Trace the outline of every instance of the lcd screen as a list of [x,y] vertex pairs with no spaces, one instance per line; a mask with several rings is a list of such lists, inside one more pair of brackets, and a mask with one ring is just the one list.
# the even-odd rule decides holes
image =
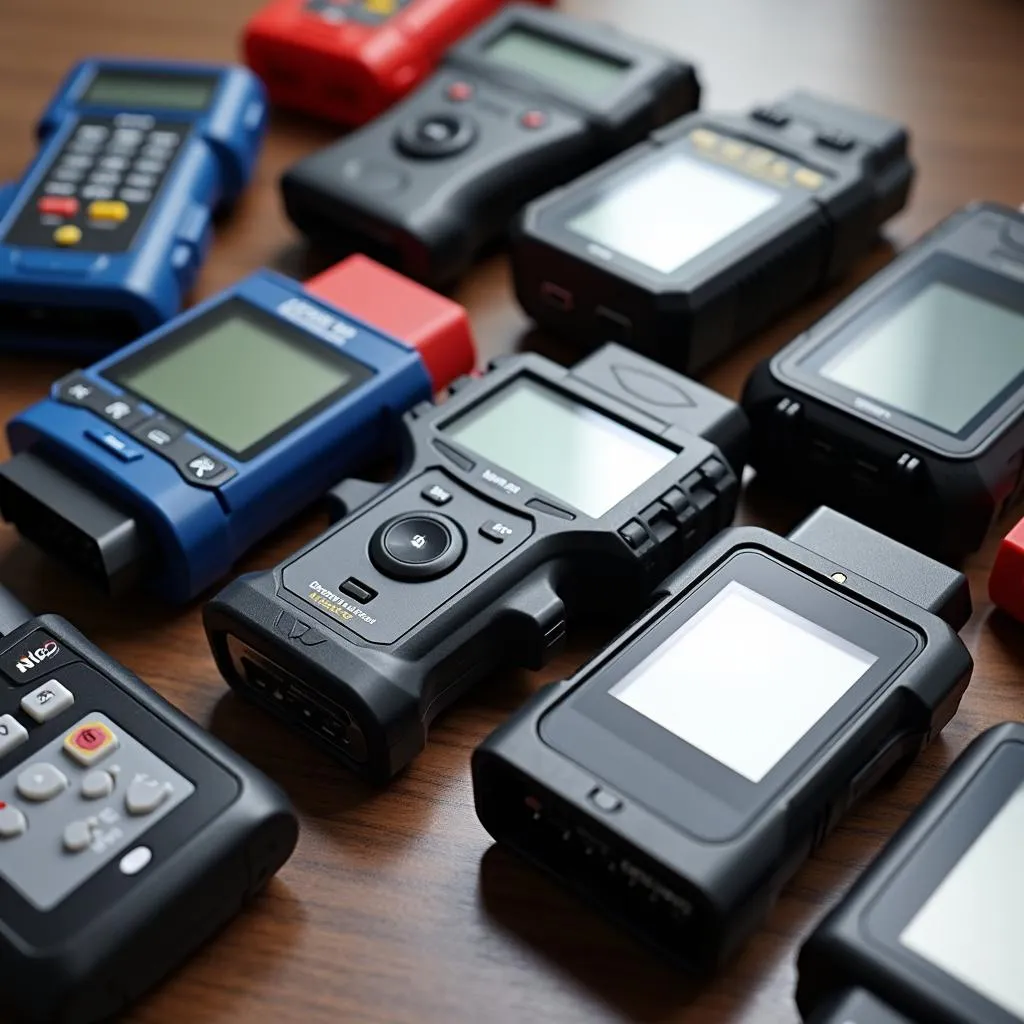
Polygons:
[[558,39],[537,33],[522,27],[513,27],[501,34],[486,47],[486,55],[494,62],[543,79],[586,98],[601,99],[616,87],[630,67],[628,63],[608,57]]
[[488,400],[444,428],[451,437],[479,455],[593,517],[601,516],[673,460],[677,452],[649,439],[594,410],[532,380],[521,377]]
[[899,939],[904,946],[1017,1018],[1024,1020],[1024,972],[1021,961],[1021,950],[1024,946],[1024,873],[1020,868],[1024,831],[1024,788],[1018,789],[975,841],[906,927]]
[[741,177],[726,169],[709,165],[680,154],[669,155],[635,176],[625,178],[591,206],[567,222],[569,230],[662,274],[668,275],[775,206],[780,200],[780,191]]
[[197,112],[207,108],[218,80],[214,75],[158,74],[115,70],[101,71],[97,73],[82,98],[82,102],[116,107],[120,109],[159,109]]
[[610,691],[613,696],[651,721],[753,783],[760,782],[878,660],[876,656],[735,581],[730,583]]
[[934,282],[925,287],[895,312],[826,362],[819,372],[829,380],[953,434],[958,434],[1024,371],[1024,316],[944,282]]
[[181,339],[172,335],[111,368],[106,375],[236,456],[245,458],[285,427],[346,387],[360,382],[369,375],[366,369],[322,343],[306,338],[270,317],[261,317],[240,301],[228,310],[216,309],[207,322],[200,321]]

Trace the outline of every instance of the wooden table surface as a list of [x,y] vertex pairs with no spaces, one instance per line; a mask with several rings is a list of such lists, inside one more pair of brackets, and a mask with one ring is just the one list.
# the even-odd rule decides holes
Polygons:
[[[851,815],[797,875],[763,929],[725,973],[710,985],[692,985],[565,893],[491,844],[473,813],[468,765],[471,749],[544,681],[569,673],[602,638],[578,636],[569,652],[540,674],[510,671],[490,680],[438,723],[426,753],[388,789],[372,790],[258,712],[225,693],[200,630],[200,602],[180,611],[143,600],[107,603],[0,526],[0,579],[38,610],[59,611],[195,719],[217,733],[281,783],[300,809],[303,831],[297,852],[260,901],[128,1015],[135,1021],[245,1022],[595,1022],[621,1020],[793,1024],[794,955],[799,943],[971,738],[988,725],[1020,716],[1024,629],[991,613],[985,590],[996,538],[968,563],[976,611],[964,635],[978,665],[957,719],[895,788],[872,796]],[[969,199],[1024,202],[1024,5],[1018,0],[716,0],[562,0],[563,8],[672,47],[699,64],[707,109],[744,109],[801,85],[897,118],[910,125],[919,175],[909,209],[889,226],[886,236],[898,250]],[[0,180],[17,176],[33,152],[32,126],[71,61],[101,53],[223,60],[235,57],[239,31],[256,0],[0,0]],[[209,295],[264,264],[301,274],[303,247],[281,213],[276,182],[285,166],[332,140],[331,128],[285,114],[275,115],[254,184],[220,233],[201,277],[198,295]],[[472,314],[482,356],[543,344],[515,306],[502,256],[478,268],[457,294]],[[753,362],[778,348],[843,294],[852,280],[757,339],[706,378],[712,386],[736,397]],[[0,360],[0,419],[41,397],[71,361]],[[279,532],[238,568],[269,567],[323,527],[325,520],[313,511]],[[753,511],[746,503],[739,518],[789,528],[794,510]],[[858,270],[861,280],[892,254],[881,249]]]

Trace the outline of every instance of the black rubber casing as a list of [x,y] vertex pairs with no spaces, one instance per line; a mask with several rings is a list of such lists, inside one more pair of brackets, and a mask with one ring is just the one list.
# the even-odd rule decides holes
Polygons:
[[[540,326],[588,348],[613,339],[683,372],[695,375],[818,289],[843,276],[877,241],[880,226],[905,206],[915,171],[908,155],[908,131],[898,123],[798,91],[769,107],[760,107],[743,116],[695,112],[655,132],[647,141],[527,206],[513,228],[511,254],[516,294],[522,306]],[[674,153],[730,176],[742,173],[778,195],[775,205],[670,273],[662,273],[589,240],[565,225],[602,195],[659,163]],[[747,170],[742,161],[759,156],[770,164],[773,156],[789,168],[787,179],[773,178],[769,169]],[[795,167],[820,175],[821,185],[811,191],[794,180]],[[733,161],[722,156],[731,144],[746,154]],[[713,151],[694,140],[717,139]]]
[[[923,557],[825,508],[795,532],[799,542],[756,528],[733,528],[714,540],[662,585],[663,599],[569,680],[546,687],[474,752],[472,763],[475,804],[480,821],[496,841],[506,844],[690,972],[703,975],[719,967],[764,920],[783,887],[854,802],[884,779],[903,771],[954,715],[970,677],[973,660],[955,631],[970,611],[965,578],[957,572],[955,588],[942,578],[928,611],[907,599],[898,588],[905,571]],[[555,712],[633,644],[645,643],[645,636],[720,567],[749,552],[765,557],[807,579],[812,587],[827,588],[917,637],[917,651],[820,744],[801,740],[793,752],[802,767],[763,797],[762,808],[737,831],[709,842],[688,809],[674,821],[607,780],[623,773],[623,756],[606,744],[592,744],[589,753],[569,758],[550,742]],[[827,551],[837,523],[863,542],[859,571],[877,563],[881,583],[859,575]],[[673,774],[678,786],[705,784]],[[825,540],[825,553],[814,549],[817,539]]]
[[[606,347],[569,371],[533,353],[505,358],[482,378],[457,381],[446,404],[420,406],[405,417],[405,454],[398,477],[339,524],[273,570],[244,576],[224,589],[204,610],[205,625],[219,669],[230,684],[307,734],[356,771],[379,782],[390,778],[423,748],[431,720],[480,679],[502,667],[539,667],[560,649],[570,622],[594,615],[625,620],[645,606],[659,581],[732,520],[747,438],[746,422],[734,402],[615,345]],[[459,445],[443,427],[519,378],[536,381],[679,452],[659,472],[596,519]],[[371,559],[374,537],[394,516],[410,512],[439,513],[457,526],[465,552],[456,566],[436,579],[402,581],[386,574]],[[480,534],[490,520],[506,524],[512,535],[500,544]],[[365,601],[343,596],[346,577],[375,593]],[[441,507],[425,498],[432,486],[452,495]]]
[[[956,851],[973,843],[1024,781],[1024,724],[1004,723],[978,736],[845,896],[812,933],[799,952],[797,1002],[806,1019],[817,1024],[844,1024],[848,1018],[827,1015],[827,1008],[853,990],[891,1007],[895,1021],[917,1024],[1016,1024],[1020,1019],[899,945],[893,930],[879,927],[882,914],[904,925],[942,881],[948,870],[960,860]],[[977,941],[982,944],[999,938],[978,934]],[[860,1017],[852,1017],[852,1024],[860,1024]],[[953,865],[946,863],[954,855]]]
[[[0,638],[0,653],[14,649],[35,629],[45,630],[62,648],[62,664],[54,675],[77,671],[76,708],[109,714],[122,728],[188,777],[197,790],[143,835],[154,856],[144,871],[131,878],[118,873],[116,858],[48,913],[39,912],[0,878],[0,975],[4,980],[5,1017],[21,1024],[88,1024],[115,1015],[180,964],[242,909],[291,855],[299,835],[296,815],[285,795],[263,775],[181,713],[58,616],[44,614]],[[32,759],[34,751],[59,736],[69,723],[63,717],[30,730],[30,739],[4,759],[4,772]],[[18,701],[30,687],[16,687],[0,673],[0,713],[18,714]],[[187,751],[188,767],[175,757],[174,751]]]
[[[360,251],[436,288],[446,286],[462,275],[485,247],[503,238],[513,217],[527,201],[591,168],[646,136],[652,129],[698,107],[700,91],[694,68],[665,51],[632,39],[611,27],[526,4],[510,4],[447,53],[440,70],[414,93],[369,124],[286,170],[281,185],[286,212],[295,225],[314,242],[335,253]],[[609,58],[629,70],[598,100],[492,61],[487,54],[490,44],[509,30],[520,30]],[[422,118],[457,118],[461,128],[448,143],[416,154],[408,147]],[[457,100],[448,95],[452,87],[471,91]],[[523,117],[538,114],[538,121],[526,124]]]
[[1019,385],[984,412],[968,437],[957,437],[935,429],[885,405],[833,387],[805,363],[814,363],[854,318],[869,317],[917,275],[926,280],[929,265],[948,268],[940,278],[955,286],[966,275],[984,281],[992,299],[1024,311],[1024,214],[997,204],[974,204],[952,215],[797,339],[753,370],[741,399],[753,426],[751,462],[767,485],[812,504],[827,503],[914,547],[955,564],[979,547],[996,519],[1019,502],[1024,486],[1024,406]]

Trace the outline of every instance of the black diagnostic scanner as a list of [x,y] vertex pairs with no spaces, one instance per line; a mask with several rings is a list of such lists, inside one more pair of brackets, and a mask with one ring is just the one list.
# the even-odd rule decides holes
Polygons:
[[1024,724],[998,725],[977,738],[844,898],[811,935],[800,953],[797,1001],[807,1020],[820,1024],[1021,1024],[1024,1020],[1024,876],[1020,870],[1021,840],[1024,835]]
[[757,528],[729,529],[664,583],[664,599],[569,681],[546,688],[474,752],[472,769],[477,814],[489,832],[690,970],[701,974],[717,967],[762,922],[782,887],[853,802],[887,776],[905,768],[954,715],[973,668],[969,653],[955,632],[971,614],[966,577],[824,507],[785,538]]
[[754,425],[752,463],[768,484],[815,502],[824,501],[912,545],[953,562],[978,548],[993,521],[1020,498],[1024,472],[1024,213],[987,203],[969,206],[950,217],[801,336],[753,371],[742,401]]
[[692,114],[655,132],[648,140],[588,174],[528,205],[513,232],[512,261],[516,292],[523,307],[540,325],[589,347],[615,339],[686,373],[697,373],[817,289],[845,274],[876,242],[879,227],[905,205],[913,176],[906,129],[898,123],[798,91],[772,107],[757,107],[746,115]]
[[669,53],[605,26],[527,4],[510,4],[447,53],[440,70],[411,95],[366,126],[290,168],[281,180],[286,211],[297,227],[313,241],[333,251],[361,251],[433,286],[445,286],[464,273],[483,248],[503,237],[513,217],[528,200],[580,174],[643,138],[654,128],[698,107],[699,87],[693,67]]
[[327,533],[271,571],[244,576],[224,589],[205,609],[205,624],[218,666],[229,683],[284,720],[309,734],[341,761],[372,780],[388,780],[424,747],[429,723],[471,685],[500,667],[539,667],[559,649],[570,621],[610,612],[625,622],[646,604],[659,581],[732,520],[746,443],[746,423],[735,403],[618,346],[607,346],[569,371],[535,354],[510,356],[481,378],[463,378],[442,407],[424,403],[406,415],[403,467],[395,480]]
[[35,1023],[87,1024],[115,1015],[174,968],[233,917],[290,856],[297,840],[297,820],[286,796],[263,775],[179,712],[57,615],[33,618],[0,588],[0,975],[4,980],[4,1020]]

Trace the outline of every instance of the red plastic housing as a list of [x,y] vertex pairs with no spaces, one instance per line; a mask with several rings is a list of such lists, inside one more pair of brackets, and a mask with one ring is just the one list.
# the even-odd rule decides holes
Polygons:
[[989,594],[994,604],[1018,620],[1024,621],[1024,518],[1007,535],[1001,543],[989,580]]
[[472,372],[476,361],[475,347],[467,312],[461,305],[440,295],[367,257],[358,254],[349,257],[306,282],[304,290],[387,334],[417,349],[432,380],[435,393],[445,389],[455,378]]
[[[502,6],[502,0],[275,0],[251,18],[243,33],[244,60],[264,81],[272,103],[350,126],[365,124],[419,85],[437,66],[448,49]],[[553,0],[535,0],[548,5]]]

